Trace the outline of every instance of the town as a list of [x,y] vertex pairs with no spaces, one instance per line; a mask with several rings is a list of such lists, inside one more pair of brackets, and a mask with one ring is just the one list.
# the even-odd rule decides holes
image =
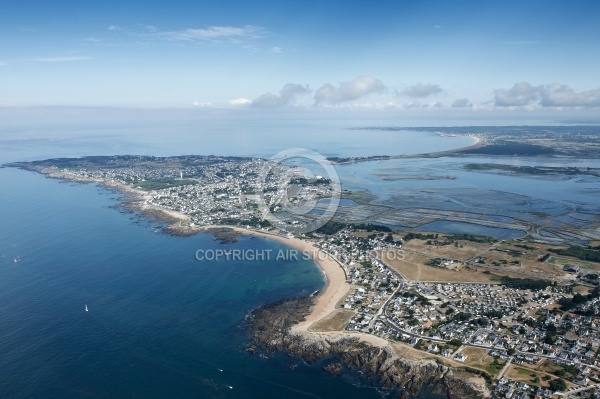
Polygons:
[[[335,259],[344,271],[351,290],[338,304],[328,328],[377,335],[413,353],[484,377],[495,396],[501,398],[550,398],[559,394],[564,397],[600,397],[600,301],[598,247],[565,247],[533,237],[499,241],[487,237],[412,231],[397,231],[368,218],[369,212],[362,212],[342,205],[336,217],[315,231],[299,234],[301,239],[308,240]],[[292,234],[274,227],[268,216],[277,218],[296,226],[318,218],[322,213],[316,212],[294,217],[289,207],[313,204],[317,211],[323,208],[322,201],[343,193],[327,178],[311,175],[299,165],[274,164],[267,160],[254,158],[181,156],[167,158],[131,156],[47,160],[17,165],[63,179],[106,184],[127,193],[136,193],[133,202],[186,215],[186,229],[216,225],[233,225],[288,237]]]
[[[600,288],[577,285],[575,279],[561,285],[551,281],[501,277],[484,270],[478,274],[494,277],[499,281],[469,282],[469,274],[452,271],[466,282],[410,280],[388,262],[385,255],[393,251],[395,264],[401,257],[403,240],[388,232],[367,233],[363,231],[343,230],[331,236],[318,238],[318,246],[333,255],[344,265],[353,290],[340,305],[340,312],[347,315],[346,330],[373,334],[408,345],[425,353],[424,357],[430,357],[452,365],[461,364],[468,368],[485,371],[492,384],[496,397],[508,398],[553,397],[554,392],[560,392],[569,397],[598,397],[600,377],[600,320],[598,313],[600,301]],[[573,291],[582,289],[590,293],[574,296],[584,298],[577,309],[560,310],[572,302]],[[423,267],[450,269],[443,265]]]

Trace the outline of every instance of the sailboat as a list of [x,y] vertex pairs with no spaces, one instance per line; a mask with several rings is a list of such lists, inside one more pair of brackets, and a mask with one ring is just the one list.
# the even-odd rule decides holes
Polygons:
[[88,312],[88,308],[86,303],[85,306],[85,311]]

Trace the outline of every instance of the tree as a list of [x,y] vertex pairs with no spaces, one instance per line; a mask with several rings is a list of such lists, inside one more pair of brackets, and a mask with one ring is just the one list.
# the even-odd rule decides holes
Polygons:
[[566,382],[561,378],[560,378],[552,380],[549,384],[552,391],[562,391],[566,390],[567,386]]

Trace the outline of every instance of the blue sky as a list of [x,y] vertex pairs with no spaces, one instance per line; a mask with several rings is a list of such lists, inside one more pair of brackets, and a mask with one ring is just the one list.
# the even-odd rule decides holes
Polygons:
[[298,109],[325,111],[340,109],[396,112],[465,113],[561,113],[565,116],[593,116],[600,108],[600,2],[594,1],[352,1],[171,1],[0,1],[0,106],[10,107],[55,105],[68,106],[257,108],[265,110]]

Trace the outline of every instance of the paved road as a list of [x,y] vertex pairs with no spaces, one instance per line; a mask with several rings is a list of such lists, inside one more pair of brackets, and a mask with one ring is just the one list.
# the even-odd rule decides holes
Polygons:
[[600,384],[595,384],[588,386],[579,388],[569,391],[565,392],[563,397],[566,399],[573,397],[575,397],[571,395],[588,390],[594,389],[595,388],[600,387]]
[[504,366],[501,370],[496,378],[497,379],[503,378],[502,377],[510,365],[513,359],[513,356],[510,356],[507,360],[506,364]]

